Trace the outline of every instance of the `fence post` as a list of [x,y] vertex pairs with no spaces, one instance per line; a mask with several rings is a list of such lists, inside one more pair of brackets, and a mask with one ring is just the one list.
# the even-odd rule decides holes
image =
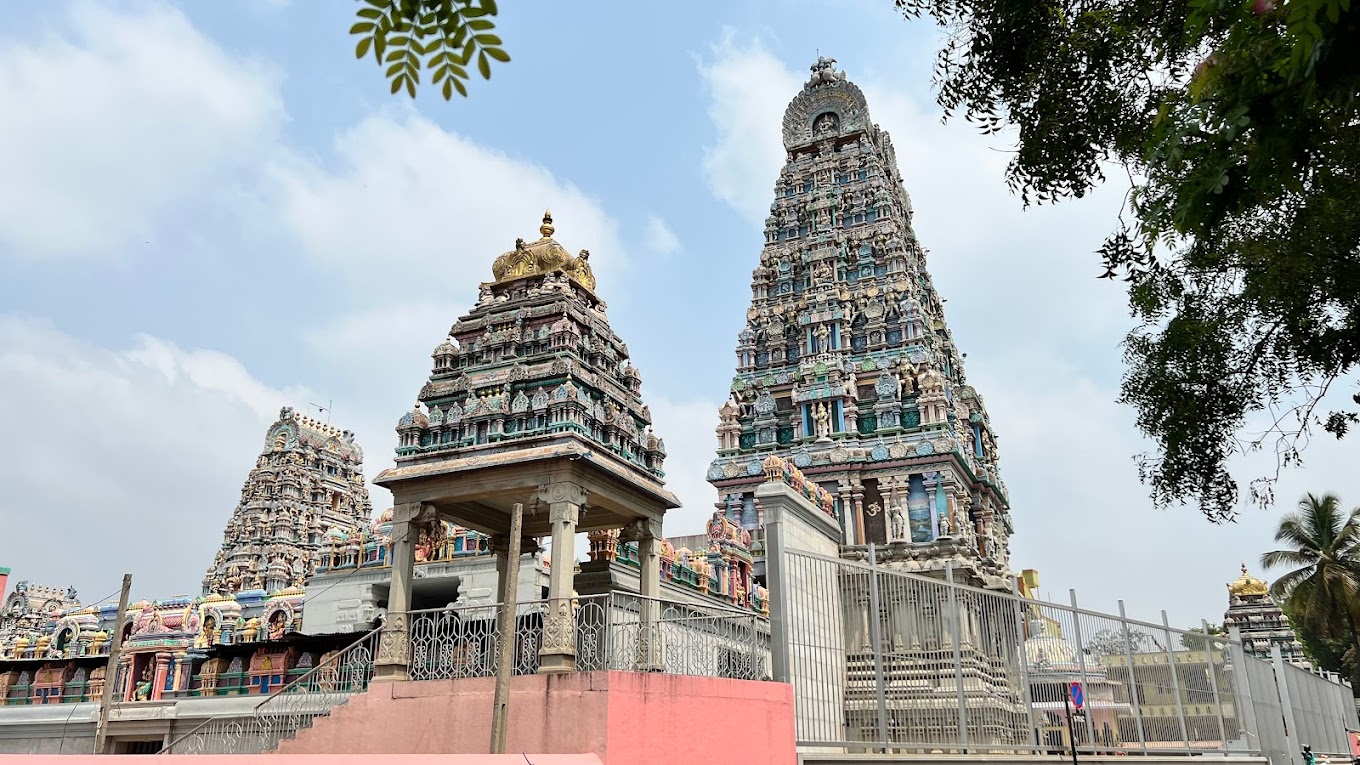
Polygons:
[[770,606],[769,624],[771,647],[771,676],[776,683],[792,683],[790,658],[791,634],[789,624],[790,582],[786,569],[788,562],[785,555],[783,532],[783,510],[776,503],[767,515],[765,530],[766,568]]
[[[1254,690],[1251,685],[1250,674],[1247,668],[1248,659],[1241,643],[1240,629],[1233,625],[1229,630],[1229,646],[1234,673],[1234,709],[1242,739],[1248,751],[1264,752],[1264,744],[1260,738],[1261,732],[1257,723],[1255,712]],[[1255,742],[1254,748],[1252,742],[1253,738]]]
[[[1075,589],[1069,589],[1069,593],[1074,627],[1074,636],[1076,643],[1076,656],[1078,663],[1078,669],[1084,695],[1089,700],[1089,684],[1087,674],[1085,658],[1085,647],[1080,624],[1080,614]],[[1083,720],[1087,732],[1088,740],[1091,745],[1093,754],[1097,753],[1095,730],[1091,713],[1088,709]],[[1076,745],[1073,741],[1074,751]]]
[[1124,601],[1119,599],[1118,603],[1129,682],[1130,702],[1137,731],[1140,748],[1146,755],[1147,751],[1146,737],[1141,716],[1141,707],[1137,691],[1138,686],[1135,674],[1135,667],[1132,650],[1132,641],[1127,618]]
[[1174,652],[1171,646],[1172,640],[1172,635],[1166,611],[1162,610],[1161,615],[1167,642],[1165,646],[1173,686],[1173,690],[1180,727],[1187,751],[1192,751],[1191,742],[1184,712],[1184,708],[1178,671],[1175,662]]
[[1036,747],[1040,746],[1039,729],[1034,717],[1034,707],[1028,672],[1028,659],[1026,649],[1028,623],[1025,617],[1026,605],[1019,594],[1015,578],[1012,577],[1011,586],[1015,615],[1022,691],[1032,740]]
[[1298,739],[1299,731],[1295,719],[1294,710],[1286,674],[1286,667],[1279,644],[1273,644],[1271,664],[1280,699],[1286,730],[1286,743],[1291,763],[1296,753],[1301,751],[1302,742]]
[[871,541],[868,545],[869,581],[870,587],[869,622],[871,645],[873,653],[877,707],[878,739],[882,743],[885,753],[889,748],[887,726],[885,674],[883,665],[880,614],[880,596],[878,582],[878,571],[875,546]]
[[1221,745],[1224,751],[1227,751],[1227,740],[1223,709],[1216,677],[1215,655],[1216,651],[1216,643],[1209,635],[1209,626],[1207,620],[1202,620],[1202,629],[1205,635],[1205,650],[1208,663],[1208,674],[1216,710]]
[[953,617],[953,655],[957,688],[959,740],[961,744],[961,753],[967,753],[969,740],[967,723],[966,700],[962,668],[961,646],[962,640],[959,600],[954,575],[952,561],[946,561],[945,568],[950,606]]

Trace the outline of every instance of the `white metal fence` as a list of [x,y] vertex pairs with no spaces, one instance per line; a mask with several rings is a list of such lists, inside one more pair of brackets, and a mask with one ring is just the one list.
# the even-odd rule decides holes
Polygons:
[[[580,671],[609,670],[648,671],[757,680],[768,678],[769,641],[768,622],[758,614],[718,606],[651,599],[623,592],[574,598],[576,667]],[[491,676],[496,672],[500,605],[480,605],[411,612],[412,680]],[[537,600],[517,604],[513,654],[515,675],[536,673],[548,600]]]
[[[1067,605],[1039,602],[1008,593],[981,590],[933,578],[878,566],[871,547],[868,564],[792,550],[772,572],[772,619],[775,677],[794,684],[799,746],[855,751],[1061,753],[1072,747],[1085,754],[1200,754],[1229,751],[1266,753],[1275,765],[1284,765],[1307,743],[1317,752],[1349,755],[1346,730],[1358,728],[1350,688],[1279,661],[1279,667],[1243,654],[1238,641],[1168,626],[1114,616]],[[1080,684],[1083,706],[1075,712],[1070,697],[1072,684]]]

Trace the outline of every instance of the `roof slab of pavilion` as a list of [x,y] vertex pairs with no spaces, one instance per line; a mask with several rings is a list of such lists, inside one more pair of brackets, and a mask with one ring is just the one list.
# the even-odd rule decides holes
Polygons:
[[492,535],[508,535],[513,504],[524,504],[523,537],[547,537],[551,532],[548,509],[555,486],[572,485],[582,490],[585,496],[577,532],[621,528],[637,520],[653,520],[659,525],[666,510],[681,506],[673,494],[602,449],[567,433],[551,437],[516,440],[513,448],[466,451],[444,458],[407,464],[381,472],[374,482],[392,491],[395,504],[424,504],[432,506],[441,518],[461,526]]

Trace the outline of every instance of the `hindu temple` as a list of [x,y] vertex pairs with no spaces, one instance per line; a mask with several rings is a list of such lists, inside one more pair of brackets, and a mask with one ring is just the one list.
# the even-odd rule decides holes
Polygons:
[[942,300],[927,271],[926,250],[912,229],[912,208],[888,133],[873,123],[864,94],[824,57],[783,115],[783,141],[788,158],[776,181],[762,251],[752,277],[752,301],[737,339],[735,371],[728,400],[719,410],[718,453],[707,475],[720,494],[719,509],[746,528],[757,529],[764,523],[752,491],[761,479],[760,459],[773,454],[787,459],[834,496],[845,547],[855,551],[871,543],[884,549],[884,560],[907,571],[939,573],[949,560],[958,574],[984,587],[1010,589],[1008,541],[1013,529],[1005,487],[998,474],[997,440],[979,393],[965,381],[963,357],[945,320]]
[[1224,615],[1224,629],[1237,628],[1240,632],[1244,652],[1267,661],[1271,660],[1274,647],[1278,646],[1284,660],[1307,669],[1312,666],[1287,617],[1271,595],[1266,582],[1250,575],[1244,562],[1240,576],[1228,585],[1228,607]]
[[203,580],[202,594],[227,594],[251,588],[273,592],[289,586],[300,587],[322,561],[322,551],[334,536],[357,536],[371,524],[372,510],[362,466],[363,454],[352,433],[299,414],[287,406],[267,431],[264,448],[243,485],[239,502],[226,525],[223,542]]

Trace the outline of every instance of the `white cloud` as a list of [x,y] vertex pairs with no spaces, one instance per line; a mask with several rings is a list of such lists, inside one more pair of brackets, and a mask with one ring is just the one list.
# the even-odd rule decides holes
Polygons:
[[702,165],[705,178],[715,196],[730,205],[756,226],[763,228],[773,196],[774,184],[785,158],[780,127],[785,107],[801,86],[801,78],[792,73],[756,39],[740,46],[732,29],[725,29],[720,42],[711,48],[709,59],[699,62],[700,72],[711,98],[709,115],[717,132],[717,142],[705,148]]
[[117,350],[99,348],[37,321],[0,315],[0,453],[6,468],[5,492],[0,496],[0,527],[7,529],[3,553],[15,576],[55,585],[73,584],[87,600],[100,597],[118,586],[118,574],[132,572],[136,593],[161,598],[177,593],[196,594],[203,569],[211,559],[254,459],[264,445],[264,431],[283,405],[301,406],[312,397],[305,389],[277,389],[253,377],[236,359],[217,352],[185,349],[152,337],[138,337],[130,347]]
[[603,212],[598,202],[541,166],[480,145],[407,111],[403,116],[371,116],[335,140],[335,168],[302,156],[275,167],[273,173],[282,216],[304,247],[304,252],[321,266],[372,293],[371,305],[386,305],[398,299],[438,299],[470,304],[476,297],[478,283],[491,279],[490,265],[496,256],[513,248],[516,237],[534,241],[545,208],[553,210],[557,240],[573,251],[589,248],[596,276],[605,285],[616,279],[624,259],[615,222]]
[[157,223],[179,207],[188,196],[205,194],[234,169],[256,158],[260,146],[269,144],[284,118],[277,76],[254,63],[227,54],[197,31],[179,11],[162,5],[144,5],[123,13],[96,3],[76,3],[69,9],[61,35],[50,34],[30,43],[13,42],[0,48],[0,100],[6,116],[0,123],[0,217],[0,251],[18,259],[107,256],[123,245],[153,239]]
[[715,454],[717,442],[715,432],[719,402],[700,400],[674,401],[656,395],[644,395],[652,412],[654,432],[664,441],[667,451],[665,466],[667,488],[679,498],[683,507],[668,514],[665,527],[667,537],[703,532],[705,520],[712,515],[717,497],[716,491],[706,480],[707,469]]
[[645,236],[645,245],[647,249],[656,254],[664,257],[676,254],[682,249],[682,245],[677,235],[665,220],[652,213],[648,218]]

